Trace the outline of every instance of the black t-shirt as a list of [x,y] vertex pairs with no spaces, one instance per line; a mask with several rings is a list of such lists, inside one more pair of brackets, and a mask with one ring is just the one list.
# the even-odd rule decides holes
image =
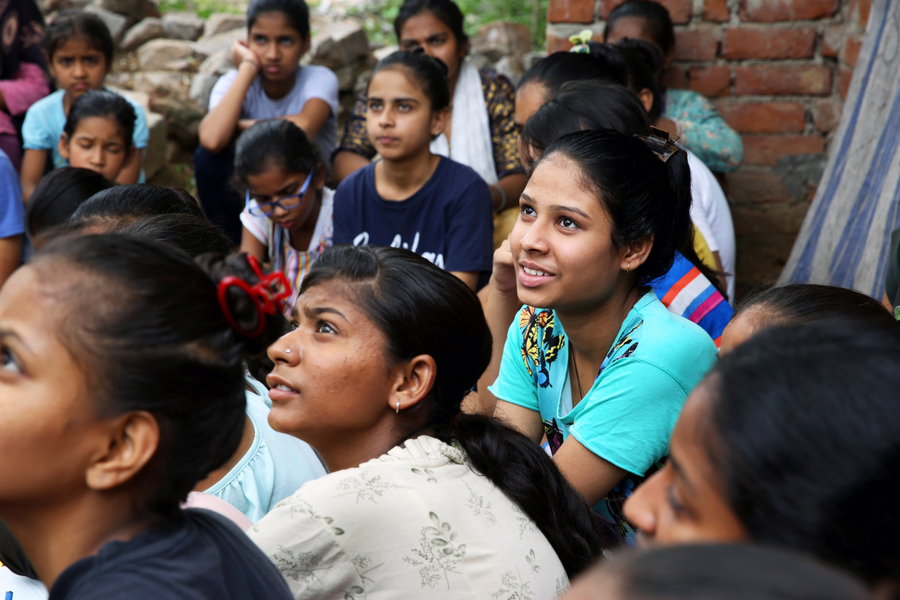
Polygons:
[[493,217],[489,187],[475,171],[443,156],[436,170],[422,188],[410,197],[401,201],[385,200],[378,194],[374,175],[376,163],[359,170],[342,182],[336,191],[334,199],[334,244],[351,243],[356,245],[389,246],[407,248],[448,271],[491,273],[493,258]]
[[145,598],[156,600],[239,600],[291,600],[292,596],[286,582],[271,562],[250,539],[231,522],[213,512],[197,509],[186,509],[180,522],[147,530],[126,542],[111,542],[104,545],[96,555],[85,558],[69,566],[57,580],[50,591],[50,600],[101,599],[107,600]]

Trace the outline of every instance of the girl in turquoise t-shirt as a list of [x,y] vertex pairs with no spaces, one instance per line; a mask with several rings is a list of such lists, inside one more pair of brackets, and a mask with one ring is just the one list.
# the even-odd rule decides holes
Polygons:
[[[536,164],[520,202],[520,213],[507,244],[495,254],[495,268],[486,307],[495,337],[495,358],[483,382],[499,376],[480,401],[488,409],[496,402],[496,411],[537,443],[546,435],[548,451],[574,487],[627,530],[620,505],[634,487],[668,452],[669,438],[684,400],[715,360],[716,347],[703,329],[666,309],[646,284],[669,270],[678,243],[686,237],[690,223],[690,177],[686,153],[663,139],[629,136],[609,130],[572,132],[548,146]],[[505,339],[501,336],[511,308],[524,302]]]

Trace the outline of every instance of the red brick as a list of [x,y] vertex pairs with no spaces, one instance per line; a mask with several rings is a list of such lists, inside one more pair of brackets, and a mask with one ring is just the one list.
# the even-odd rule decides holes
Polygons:
[[660,78],[661,85],[666,88],[670,88],[685,89],[689,87],[688,75],[684,68],[677,65],[673,65],[663,72]]
[[594,0],[549,0],[548,13],[548,22],[555,23],[593,23],[595,15],[595,4]]
[[810,58],[814,55],[816,40],[816,31],[810,28],[796,29],[782,29],[737,28],[726,30],[723,37],[721,56],[730,59],[771,59]]
[[838,68],[837,85],[837,90],[842,100],[846,100],[847,94],[852,80],[853,70],[840,65]]
[[834,58],[838,57],[845,30],[844,26],[832,26],[825,29],[822,38],[822,53],[823,57]]
[[858,58],[861,46],[861,42],[854,37],[848,36],[845,46],[843,59],[845,63],[851,67],[854,67]]
[[771,168],[763,167],[747,166],[728,174],[729,189],[728,200],[733,205],[780,202],[785,203],[792,201],[790,193],[783,183],[781,175],[777,174]]
[[730,18],[730,12],[727,6],[726,0],[705,0],[703,10],[703,19],[707,21],[720,22],[727,22]]
[[801,104],[794,102],[730,102],[718,104],[718,112],[736,131],[744,133],[783,133],[803,131],[805,124],[805,107]]
[[674,52],[674,61],[707,61],[715,59],[718,52],[718,32],[710,28],[697,28],[676,32],[676,42]]
[[814,124],[818,130],[827,133],[834,130],[838,123],[840,111],[836,106],[834,100],[820,100],[813,109]]
[[859,5],[859,18],[858,22],[861,29],[865,30],[867,26],[868,21],[871,9],[871,0],[860,0]]
[[743,141],[744,155],[743,163],[747,165],[766,165],[773,166],[777,164],[783,156],[824,153],[824,140],[821,135],[807,135],[789,134],[787,135],[746,135],[742,136]]
[[735,70],[735,95],[823,95],[831,92],[831,72],[828,67],[820,65],[763,65],[759,66],[738,67]]
[[[692,0],[659,0],[660,3],[668,9],[673,23],[678,24],[688,23],[692,17],[693,11],[693,4]],[[601,0],[600,11],[602,19],[607,19],[611,11],[626,0]]]
[[690,89],[698,92],[708,97],[725,96],[730,94],[731,72],[730,67],[723,65],[706,67],[693,67],[689,69],[688,76]]
[[740,13],[742,21],[765,22],[817,19],[834,15],[839,7],[839,0],[741,0]]
[[547,53],[553,53],[563,51],[568,51],[573,45],[569,39],[565,37],[560,37],[552,35],[548,35],[546,41]]

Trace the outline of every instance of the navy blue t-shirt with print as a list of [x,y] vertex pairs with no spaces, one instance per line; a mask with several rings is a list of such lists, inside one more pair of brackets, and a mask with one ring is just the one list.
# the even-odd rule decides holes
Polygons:
[[389,246],[406,248],[422,256],[438,266],[450,271],[489,273],[492,267],[493,251],[492,239],[493,231],[492,205],[488,185],[473,169],[442,156],[438,166],[424,186],[409,198],[399,201],[385,200],[378,194],[375,183],[375,163],[357,171],[340,184],[334,196],[334,244],[349,243],[357,245]]
[[113,541],[102,546],[97,554],[80,560],[66,568],[50,589],[49,600],[116,600],[135,599],[174,600],[197,599],[236,600],[262,599],[271,600],[292,600],[292,595],[285,580],[276,567],[242,530],[220,515],[201,509],[185,509],[179,521],[146,530],[127,541]]

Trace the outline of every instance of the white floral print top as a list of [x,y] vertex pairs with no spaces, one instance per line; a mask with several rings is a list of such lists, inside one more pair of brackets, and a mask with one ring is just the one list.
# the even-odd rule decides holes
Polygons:
[[406,598],[428,599],[545,600],[559,596],[568,586],[567,574],[551,546],[532,520],[494,485],[469,467],[464,453],[430,436],[420,436],[357,468],[343,470],[305,484],[294,495],[280,503],[247,532],[282,572],[296,598],[348,600]]

